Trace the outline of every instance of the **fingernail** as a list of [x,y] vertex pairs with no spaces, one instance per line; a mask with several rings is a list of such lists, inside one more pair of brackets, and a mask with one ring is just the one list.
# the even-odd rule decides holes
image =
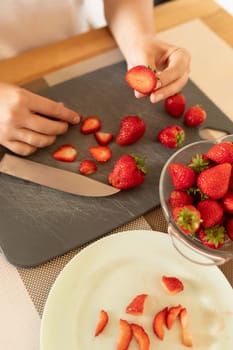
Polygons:
[[156,86],[156,90],[160,88],[161,88],[162,84],[160,80],[157,80]]
[[159,93],[155,95],[154,94],[151,98],[151,102],[153,103],[156,103],[162,100],[163,98],[163,94]]

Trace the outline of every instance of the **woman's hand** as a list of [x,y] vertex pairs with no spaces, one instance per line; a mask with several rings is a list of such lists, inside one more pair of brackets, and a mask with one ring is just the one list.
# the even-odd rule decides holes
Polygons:
[[4,83],[0,83],[0,144],[17,154],[25,156],[29,155],[36,151],[37,149],[51,145],[55,140],[57,135],[60,135],[66,132],[69,124],[77,124],[80,120],[80,115],[64,106],[63,103],[59,103],[37,95],[19,87]]

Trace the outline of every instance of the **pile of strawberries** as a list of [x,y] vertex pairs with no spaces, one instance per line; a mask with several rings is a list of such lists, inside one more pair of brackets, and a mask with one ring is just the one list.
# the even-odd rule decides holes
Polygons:
[[229,238],[233,241],[233,173],[232,169],[233,163],[233,143],[225,141],[213,145],[205,154],[198,154],[194,155],[187,164],[173,163],[169,164],[169,171],[174,188],[170,194],[169,202],[172,208],[172,212],[174,220],[181,230],[186,234],[199,239],[207,248],[217,249],[221,248]]
[[[171,330],[177,318],[181,328],[181,342],[184,346],[191,347],[193,344],[192,335],[189,328],[189,317],[187,309],[180,304],[171,307],[166,306],[155,313],[151,325],[154,333],[158,340],[163,341],[165,337],[165,329]],[[140,322],[138,323],[134,322],[130,322],[125,319],[119,318],[119,327],[118,336],[116,342],[116,350],[127,350],[129,347],[133,337],[136,341],[140,350],[149,350],[150,346],[150,338],[147,332]],[[146,301],[149,296],[148,294],[140,294],[135,296],[125,308],[125,314],[132,315],[138,317],[142,316],[144,312],[144,306]],[[163,275],[161,278],[161,283],[167,293],[173,295],[180,293],[184,290],[184,286],[181,280],[176,277]],[[105,329],[109,321],[110,316],[106,310],[102,309],[99,314],[99,319],[94,334],[95,336],[99,336]]]

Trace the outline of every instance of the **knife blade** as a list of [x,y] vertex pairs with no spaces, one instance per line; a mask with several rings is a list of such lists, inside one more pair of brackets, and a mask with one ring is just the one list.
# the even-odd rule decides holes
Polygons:
[[101,197],[110,196],[119,192],[120,190],[85,176],[61,169],[46,165],[5,153],[0,162],[0,172],[12,176],[23,179],[27,181],[42,185],[51,188],[76,195],[92,197]]

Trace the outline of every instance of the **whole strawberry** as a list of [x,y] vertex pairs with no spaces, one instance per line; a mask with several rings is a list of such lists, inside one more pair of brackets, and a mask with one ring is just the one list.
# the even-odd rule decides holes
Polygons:
[[200,201],[197,205],[197,209],[200,211],[202,220],[202,226],[205,227],[211,227],[221,223],[223,216],[224,212],[223,207],[218,201],[209,199],[205,199],[207,200]]
[[199,230],[201,231],[198,232],[200,240],[206,247],[214,249],[218,249],[222,247],[224,243],[225,239],[225,228],[222,226],[216,225],[216,226],[209,228],[204,228]]
[[113,170],[110,173],[108,179],[109,182],[112,186],[122,190],[124,190],[135,187],[141,185],[144,181],[146,172],[145,165],[145,160],[140,157],[141,156],[136,155],[132,155],[124,154],[115,162]]
[[169,171],[173,185],[174,185],[175,189],[179,190],[183,190],[187,189],[191,187],[195,184],[196,176],[195,172],[191,168],[184,164],[176,163],[171,163],[169,167]]
[[137,142],[144,134],[146,130],[146,125],[142,118],[141,118],[137,116],[126,116],[121,120],[119,133],[116,138],[116,142],[118,145],[122,145],[122,146],[131,144]]
[[186,205],[181,207],[177,207],[173,209],[173,218],[179,228],[186,234],[194,235],[195,233],[199,228],[202,220],[201,219],[201,215],[200,213],[195,206],[191,205]]
[[228,162],[231,163],[233,163],[233,143],[229,142],[222,142],[217,144],[216,144],[210,148],[208,152],[207,153],[207,157],[213,161],[220,164]]
[[166,111],[170,116],[178,118],[181,117],[185,110],[186,105],[186,101],[185,97],[182,93],[178,93],[165,99],[164,104],[165,109]]
[[232,217],[227,221],[226,226],[226,230],[227,234],[232,241],[233,241],[233,217]]
[[198,105],[190,107],[185,113],[184,116],[184,122],[187,126],[192,127],[193,127],[197,126],[201,124],[205,121],[207,116],[206,111],[200,106]]
[[203,171],[204,170],[208,169],[210,166],[210,161],[207,156],[206,154],[197,154],[193,156],[191,160],[188,164],[189,167],[193,169],[196,173],[199,173]]
[[192,195],[188,194],[186,191],[180,190],[173,190],[170,195],[169,200],[170,205],[174,208],[175,207],[180,207],[186,205],[192,204],[193,203],[193,199]]
[[169,148],[175,148],[180,147],[183,145],[185,138],[185,133],[183,128],[177,125],[169,125],[161,130],[158,135],[158,139],[160,143]]
[[231,190],[229,190],[223,198],[222,201],[223,206],[225,211],[228,213],[233,215],[233,191]]
[[224,197],[228,190],[231,174],[232,169],[232,165],[229,163],[222,163],[224,164],[219,164],[201,172],[198,176],[197,179],[197,186],[203,194],[207,196],[212,199],[219,199]]

